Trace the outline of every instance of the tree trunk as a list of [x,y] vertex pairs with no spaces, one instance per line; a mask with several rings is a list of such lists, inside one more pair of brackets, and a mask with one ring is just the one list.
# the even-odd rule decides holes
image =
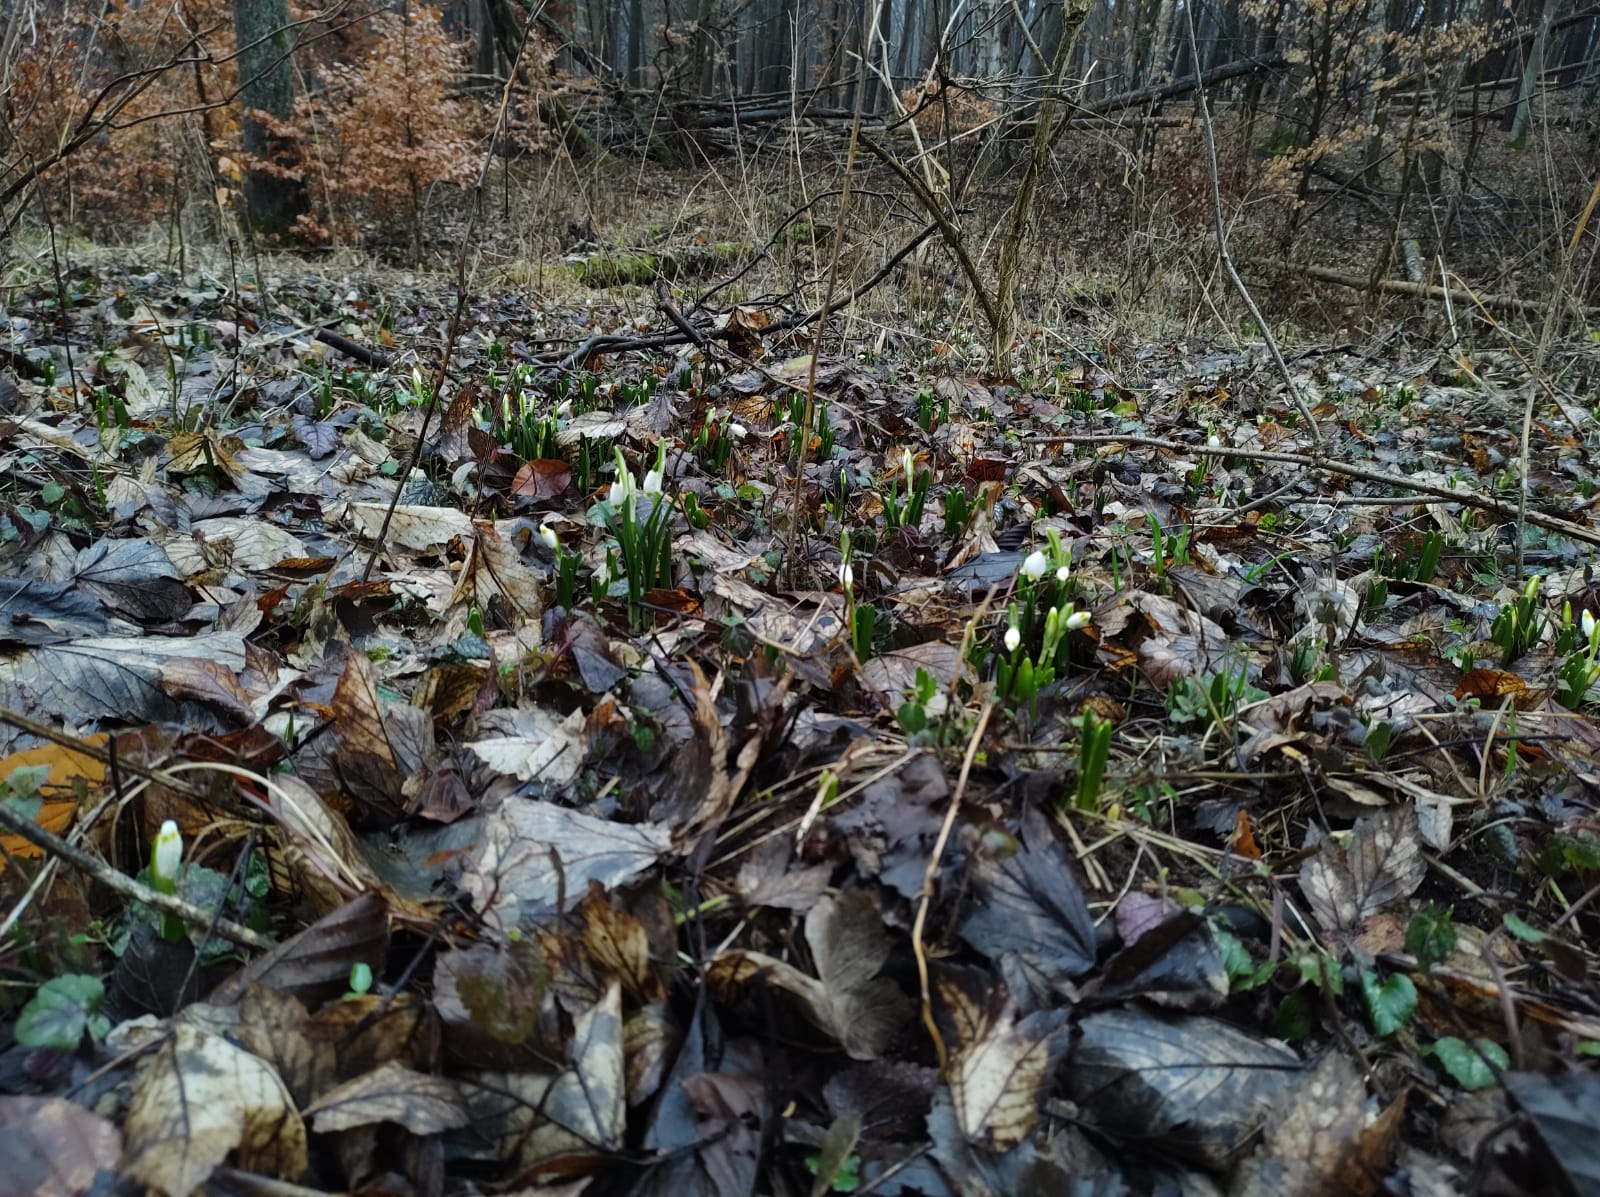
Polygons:
[[286,177],[279,168],[287,166],[268,131],[251,113],[262,112],[284,121],[293,116],[294,84],[287,0],[252,0],[234,4],[235,30],[238,48],[239,94],[243,109],[242,142],[249,165],[243,183],[246,218],[251,226],[262,233],[283,234],[307,208],[303,189],[298,181]]
[[1547,41],[1555,6],[1554,0],[1545,0],[1535,38],[1526,58],[1508,136],[1509,143],[1519,148],[1525,145],[1530,121],[1533,94],[1540,84]]

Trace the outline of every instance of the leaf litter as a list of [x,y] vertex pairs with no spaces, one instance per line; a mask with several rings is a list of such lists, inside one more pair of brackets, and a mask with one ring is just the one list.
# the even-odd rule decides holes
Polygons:
[[[1471,378],[1448,359],[1405,369],[1344,349],[1295,360],[1349,471],[1323,471],[1256,354],[1104,343],[1002,382],[909,347],[881,356],[825,338],[812,429],[799,428],[811,343],[739,308],[741,363],[708,346],[571,360],[542,339],[564,316],[476,297],[437,426],[404,365],[356,369],[306,333],[306,321],[376,340],[372,305],[330,301],[314,279],[281,279],[276,310],[241,322],[222,283],[167,301],[130,275],[85,280],[140,300],[92,305],[96,321],[127,321],[129,341],[80,393],[30,372],[8,401],[0,597],[6,959],[17,1001],[0,1058],[0,1170],[38,1192],[85,1194],[114,1174],[170,1194],[282,1182],[310,1191],[684,1193],[1449,1192],[1491,1172],[1514,1191],[1591,1192],[1599,1011],[1585,989],[1597,914],[1595,592],[1583,441],[1540,441],[1519,580],[1506,512],[1448,495],[1516,450],[1503,430],[1463,429]],[[166,818],[181,829],[198,921],[173,934],[153,906],[107,904],[104,869],[151,882],[147,847]],[[174,374],[142,350],[133,324],[176,316],[214,326]],[[392,344],[428,344],[433,294],[391,293]],[[663,527],[664,560],[639,587],[631,535]],[[90,338],[89,301],[31,329]],[[252,953],[217,939],[224,918],[274,945]],[[29,828],[75,843],[97,868],[70,864]],[[16,349],[67,368],[60,342]],[[1490,1141],[1468,1116],[1510,1118]]]

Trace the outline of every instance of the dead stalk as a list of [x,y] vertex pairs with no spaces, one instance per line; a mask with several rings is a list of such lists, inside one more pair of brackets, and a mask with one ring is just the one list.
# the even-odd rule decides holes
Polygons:
[[[1197,88],[1197,97],[1207,153],[1207,161],[1219,258],[1230,280],[1249,311],[1281,376],[1298,413],[1309,429],[1314,444],[1320,452],[1324,445],[1323,437],[1284,359],[1270,327],[1237,270],[1229,251],[1220,190],[1219,170],[1214,129],[1205,87],[1202,82]],[[1195,63],[1200,61],[1195,31],[1192,7],[1185,5],[1185,12],[1190,51]]]
[[934,1044],[941,1072],[947,1064],[947,1049],[933,1014],[928,965],[923,936],[941,861],[951,836],[977,753],[996,704],[991,700],[983,708],[966,750],[961,770],[921,885],[917,912],[912,930],[912,938],[920,985],[922,1020]]

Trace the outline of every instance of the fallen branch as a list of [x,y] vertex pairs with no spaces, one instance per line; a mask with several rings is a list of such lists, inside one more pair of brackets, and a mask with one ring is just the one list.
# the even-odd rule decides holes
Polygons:
[[[1514,523],[1518,518],[1517,508],[1469,489],[1447,487],[1419,481],[1414,478],[1307,454],[1231,446],[1212,448],[1156,437],[1107,434],[1065,434],[1026,438],[1028,444],[1118,444],[1184,453],[1204,451],[1228,457],[1293,465],[1394,487],[1437,500],[1455,503],[1485,511]],[[1529,510],[1525,522],[1586,544],[1600,547],[1600,531],[1556,517]]]
[[[1309,278],[1360,291],[1375,289],[1385,293],[1440,300],[1446,299],[1458,304],[1472,305],[1479,304],[1543,316],[1549,309],[1549,301],[1531,300],[1509,295],[1476,294],[1460,289],[1396,279],[1380,279],[1375,283],[1369,278],[1314,266],[1303,269]],[[1586,316],[1593,317],[1600,316],[1600,308],[1579,306],[1577,310]]]
[[275,946],[274,941],[232,920],[221,917],[172,895],[164,894],[125,875],[101,860],[50,832],[8,805],[0,803],[0,828],[25,840],[100,882],[117,894],[183,920],[187,925],[211,930],[234,943],[259,950],[267,950]]

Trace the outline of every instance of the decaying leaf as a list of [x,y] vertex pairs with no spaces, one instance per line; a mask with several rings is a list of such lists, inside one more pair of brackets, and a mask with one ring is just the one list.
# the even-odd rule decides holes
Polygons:
[[994,958],[1013,957],[1029,980],[1029,989],[1046,995],[1054,986],[1083,976],[1096,962],[1094,923],[1070,866],[1045,817],[1031,806],[1024,814],[1021,849],[1004,857],[987,853],[978,855],[972,867],[974,901],[959,927],[961,937],[975,949]]
[[1294,1052],[1275,1042],[1257,1038],[1227,1023],[1203,1017],[1163,1018],[1134,1009],[1117,1009],[1094,1013],[1083,1020],[1062,1075],[1068,1095],[1109,1135],[1170,1152],[1219,1171],[1244,1149],[1298,1079],[1301,1064]]
[[824,898],[806,918],[805,933],[819,977],[813,978],[788,963],[757,952],[734,950],[719,954],[708,971],[708,984],[723,1003],[735,1000],[757,979],[790,1001],[811,1026],[841,1046],[853,1059],[875,1059],[898,1031],[910,1007],[908,998],[893,982],[880,976],[892,948],[876,905],[864,890],[849,890],[835,898]]
[[511,797],[486,817],[479,850],[467,865],[461,885],[483,911],[508,927],[552,913],[563,900],[569,906],[584,895],[592,881],[609,888],[621,886],[654,864],[672,846],[669,830],[657,824],[621,824],[543,801]]
[[1427,867],[1421,855],[1415,810],[1400,806],[1357,820],[1346,846],[1331,838],[1323,840],[1317,853],[1303,862],[1298,880],[1320,925],[1326,930],[1353,934],[1363,921],[1397,899],[1412,894],[1422,882]]
[[500,1156],[514,1160],[523,1174],[573,1175],[591,1170],[621,1147],[626,1126],[626,1080],[624,1066],[620,987],[613,982],[599,1001],[575,1017],[569,1056],[570,1066],[559,1073],[478,1074],[461,1085],[473,1126],[496,1143]]
[[122,1150],[122,1134],[104,1117],[62,1097],[0,1096],[0,1191],[37,1197],[85,1197],[93,1191],[109,1190]]
[[1066,1021],[1065,1011],[1038,1011],[1019,1019],[1014,1001],[1008,997],[1001,1005],[991,1004],[980,1026],[972,1029],[971,1037],[952,1045],[947,1079],[957,1119],[968,1143],[1001,1152],[1019,1144],[1029,1136],[1038,1120],[1040,1100],[1052,1081],[1055,1067],[1065,1046],[1062,1030]]
[[470,1119],[456,1084],[447,1078],[419,1072],[392,1060],[367,1073],[346,1082],[319,1097],[304,1113],[318,1133],[328,1133],[381,1122],[395,1123],[415,1135],[430,1135],[465,1126]]
[[207,1181],[217,1166],[232,1155],[241,1168],[278,1176],[299,1176],[307,1164],[306,1130],[289,1092],[271,1066],[218,1035],[178,1021],[167,1039],[143,1061],[132,1090],[124,1129],[127,1141],[122,1167],[127,1175],[172,1197],[187,1197]]

